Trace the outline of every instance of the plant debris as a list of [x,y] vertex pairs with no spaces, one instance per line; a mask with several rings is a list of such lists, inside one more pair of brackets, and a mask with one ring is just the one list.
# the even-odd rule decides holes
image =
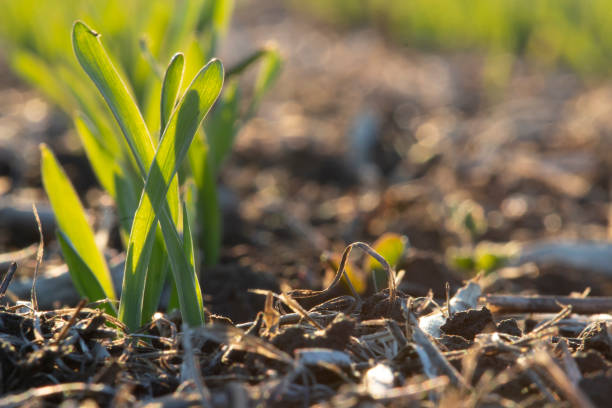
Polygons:
[[[35,311],[28,302],[0,309],[1,391],[0,406],[18,406],[36,401],[52,406],[66,400],[113,406],[119,403],[170,404],[220,407],[238,399],[246,406],[272,406],[332,404],[342,401],[344,406],[355,407],[368,400],[394,404],[421,403],[425,391],[428,399],[437,403],[453,400],[460,404],[498,404],[504,406],[566,401],[583,406],[605,406],[603,397],[612,382],[612,342],[607,321],[589,321],[565,308],[556,315],[540,314],[532,330],[522,330],[530,315],[493,314],[482,304],[444,316],[438,337],[429,335],[420,326],[427,313],[441,314],[418,306],[420,301],[397,291],[403,317],[398,320],[388,308],[375,319],[364,319],[363,308],[391,297],[387,290],[368,296],[348,314],[329,309],[324,314],[308,310],[292,319],[284,319],[282,296],[268,296],[265,309],[277,311],[277,318],[266,324],[260,319],[248,324],[246,332],[227,322],[201,328],[177,330],[177,322],[158,314],[154,323],[130,335],[119,321],[101,311],[84,307],[84,301],[78,307],[51,311]],[[581,329],[570,336],[563,336],[563,328],[571,317]],[[458,293],[464,293],[476,283],[470,282]]]

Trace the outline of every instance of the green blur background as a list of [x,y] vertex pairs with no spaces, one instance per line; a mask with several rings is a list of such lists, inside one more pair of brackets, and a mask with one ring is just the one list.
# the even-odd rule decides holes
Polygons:
[[490,58],[493,70],[508,60],[513,55],[522,57],[544,68],[558,67],[570,69],[584,78],[600,78],[612,73],[612,3],[608,0],[373,0],[312,0],[306,1],[292,0],[292,6],[323,21],[347,27],[359,25],[371,25],[382,31],[393,40],[414,48],[449,51],[468,50],[484,51]]

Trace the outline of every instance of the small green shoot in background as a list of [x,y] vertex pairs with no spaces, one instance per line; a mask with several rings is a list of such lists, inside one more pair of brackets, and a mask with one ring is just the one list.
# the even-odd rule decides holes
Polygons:
[[[377,239],[371,247],[384,258],[389,264],[394,270],[408,251],[408,241],[407,237],[393,233],[386,233]],[[368,257],[364,263],[363,270],[373,279],[374,288],[376,292],[388,286],[388,276],[382,265],[378,261],[372,257]]]
[[470,199],[465,199],[452,195],[444,199],[445,209],[448,216],[445,222],[447,229],[456,233],[463,245],[470,245],[477,241],[481,235],[487,231],[488,227],[487,221],[484,210],[481,205]]
[[459,246],[448,247],[446,255],[447,263],[452,267],[473,274],[481,272],[488,273],[506,265],[511,258],[517,254],[517,248],[513,243],[503,244],[498,244],[486,241],[481,241],[482,237],[488,230],[488,224],[484,209],[481,205],[470,199],[462,198],[456,195],[451,195],[445,199],[447,217],[445,223],[448,230],[456,234],[460,242]]
[[475,247],[451,248],[447,251],[447,263],[453,267],[471,274],[475,274],[481,272],[489,273],[504,266],[518,254],[518,247],[513,243],[499,244],[485,241],[478,243]]

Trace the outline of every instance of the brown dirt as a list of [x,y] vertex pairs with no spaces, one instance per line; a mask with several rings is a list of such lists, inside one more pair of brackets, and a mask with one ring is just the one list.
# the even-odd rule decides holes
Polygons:
[[[507,83],[492,93],[482,82],[485,58],[474,54],[435,55],[399,48],[365,28],[341,32],[287,12],[280,3],[271,0],[239,7],[224,58],[231,63],[268,38],[276,40],[286,59],[282,77],[260,112],[243,130],[219,180],[226,192],[222,265],[203,271],[206,308],[218,315],[213,326],[194,332],[186,344],[180,320],[169,315],[129,336],[113,319],[93,310],[72,308],[38,312],[16,307],[0,309],[0,406],[56,406],[69,401],[104,406],[128,406],[160,403],[164,406],[193,406],[208,398],[211,406],[451,406],[512,406],[567,406],[577,398],[586,398],[595,406],[608,406],[612,378],[612,342],[609,316],[589,317],[571,314],[556,322],[551,315],[493,315],[482,305],[453,315],[442,328],[444,334],[431,344],[465,381],[458,385],[435,385],[427,376],[450,378],[444,371],[427,372],[405,310],[410,303],[417,318],[445,305],[445,284],[453,295],[471,275],[449,266],[447,255],[453,247],[469,247],[483,241],[525,243],[546,238],[607,239],[609,235],[612,111],[611,83],[584,84],[566,71],[542,73],[518,61]],[[100,205],[100,193],[65,118],[0,66],[0,193],[3,209],[34,200],[42,203],[37,146],[42,139],[53,147],[94,216]],[[364,292],[362,302],[337,289],[328,293],[327,302],[300,300],[320,327],[289,313],[289,308],[275,301],[273,311],[264,309],[264,297],[247,291],[254,288],[279,292],[283,284],[302,289],[322,289],[329,266],[320,260],[323,250],[339,254],[348,242],[374,240],[386,231],[407,235],[412,248],[396,269],[406,271],[394,303],[388,292]],[[486,290],[502,293],[569,295],[590,288],[590,295],[612,296],[612,280],[596,270],[555,263],[541,263],[531,272],[490,275]],[[38,235],[33,226],[6,221],[0,224],[0,252],[15,250],[36,242]],[[488,227],[472,237],[453,218],[452,209],[464,202],[475,203]],[[377,363],[391,367],[394,397],[378,398],[367,381]],[[53,235],[48,233],[44,270],[61,262]],[[19,275],[32,275],[32,258],[22,261]],[[260,312],[284,315],[269,326]],[[257,319],[255,324],[240,325],[247,337],[233,325]],[[314,364],[308,355],[320,352]],[[557,368],[568,382],[559,382]]]

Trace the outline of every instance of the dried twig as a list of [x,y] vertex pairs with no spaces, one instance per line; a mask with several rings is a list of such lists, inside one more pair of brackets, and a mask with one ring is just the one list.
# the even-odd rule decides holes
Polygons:
[[321,330],[325,329],[320,324],[309,315],[307,311],[303,309],[299,303],[292,298],[288,293],[284,292],[278,296],[278,298],[297,313],[299,314],[306,320],[314,326]]
[[572,356],[569,350],[568,343],[568,339],[562,338],[558,343],[559,348],[561,349],[562,357],[563,364],[567,373],[567,375],[570,380],[574,385],[578,385],[582,378],[582,374],[578,365]]
[[191,338],[191,330],[185,322],[183,325],[183,335],[182,340],[184,352],[183,363],[181,367],[181,379],[183,382],[189,380],[193,382],[200,396],[200,402],[203,407],[211,407],[211,395],[204,383],[200,373],[200,367],[193,350]]
[[[429,338],[427,334],[419,327],[417,320],[412,314],[409,314],[409,320],[413,325],[413,340],[417,346],[417,352],[424,366],[427,375],[431,379],[441,374],[447,375],[451,383],[460,389],[472,389],[461,375],[448,361],[436,346]],[[428,370],[425,366],[429,366]]]
[[58,344],[66,335],[68,331],[75,323],[78,316],[80,312],[87,303],[88,300],[82,299],[74,310],[73,314],[71,316],[69,321],[63,326],[61,331],[56,336],[53,341],[54,344]]
[[[355,247],[359,248],[378,261],[383,267],[387,273],[388,277],[390,305],[394,305],[396,298],[396,276],[395,272],[384,258],[367,244],[362,242],[355,242],[348,245],[344,250],[339,267],[334,279],[326,289],[320,291],[302,290],[294,290],[288,293],[295,299],[318,298],[324,299],[337,284],[344,278],[345,281],[350,283],[350,280],[345,270],[346,264],[351,250]],[[359,298],[353,287],[351,290],[358,300]]]
[[445,282],[445,302],[446,306],[447,316],[450,319],[453,315],[451,308],[450,301],[450,286],[449,281]]
[[562,309],[563,305],[568,305],[572,307],[572,312],[579,314],[593,314],[606,313],[612,311],[612,297],[591,297],[583,298],[563,296],[530,296],[508,295],[486,295],[483,300],[487,303],[487,307],[494,313],[554,313]]
[[272,333],[278,326],[279,318],[280,314],[274,307],[273,303],[274,297],[274,293],[268,290],[266,297],[264,308],[262,316],[263,316],[263,321],[265,324],[267,332]]
[[540,349],[535,351],[533,354],[533,360],[549,374],[548,378],[552,380],[558,388],[572,404],[573,406],[583,408],[594,408],[594,405],[578,386],[571,381],[566,374],[555,362],[549,354],[547,350]]
[[[296,324],[304,317],[300,314],[296,313],[289,313],[280,316],[278,324],[280,325],[291,324]],[[317,312],[309,312],[308,314],[310,318],[315,318],[319,319],[324,318],[330,316],[328,315]],[[250,322],[242,323],[235,325],[239,329],[248,329],[256,322],[252,321]],[[254,293],[258,292],[252,291]]]
[[[481,289],[478,283],[472,281],[457,291],[457,293],[452,297],[448,303],[450,309],[449,314],[450,315],[460,311],[471,309],[476,307],[477,301],[481,294]],[[441,310],[432,314],[419,318],[419,327],[428,334],[434,337],[441,337],[440,327],[446,322],[446,317]]]
[[[23,201],[4,199],[0,199],[0,225],[7,228],[23,231],[27,233],[35,229],[36,225],[32,217],[32,213],[30,205]],[[38,205],[38,211],[44,228],[44,235],[49,236],[53,235],[57,224],[52,210],[49,205]]]
[[227,344],[237,350],[241,350],[261,355],[287,364],[291,366],[295,366],[295,360],[288,354],[269,343],[257,337],[247,334],[243,331],[237,328],[229,326],[213,325],[202,327],[192,329],[193,333],[221,344]]
[[392,320],[387,320],[386,323],[389,331],[397,342],[400,348],[405,347],[408,343],[408,341],[405,336],[401,329],[396,321]]
[[8,288],[9,284],[17,269],[17,263],[13,262],[4,276],[0,284],[0,296],[4,295],[6,292]]
[[525,373],[534,384],[546,398],[549,402],[555,404],[559,402],[559,400],[546,386],[540,377],[531,366],[532,366],[533,361],[529,360],[525,357],[521,356],[522,357],[518,357],[516,361],[519,366],[525,369]]
[[36,286],[36,282],[40,265],[41,265],[44,252],[44,240],[42,226],[40,218],[35,204],[33,202],[32,208],[36,222],[39,234],[39,243],[37,251],[35,268],[33,278],[31,292],[31,300],[33,309],[36,311],[39,309],[37,296],[35,288]]
[[565,306],[551,319],[540,322],[528,335],[535,335],[546,330],[551,327],[555,327],[560,322],[567,317],[572,313],[572,306]]
[[4,269],[9,267],[13,262],[18,262],[30,257],[36,253],[37,244],[33,244],[25,248],[11,252],[0,254],[0,269]]
[[103,384],[92,384],[79,382],[77,383],[71,383],[57,384],[34,388],[19,394],[6,396],[0,399],[0,406],[7,408],[18,407],[24,406],[28,402],[35,399],[46,398],[61,394],[74,394],[81,393],[97,395],[106,395],[111,396],[115,394],[115,390],[110,386]]

